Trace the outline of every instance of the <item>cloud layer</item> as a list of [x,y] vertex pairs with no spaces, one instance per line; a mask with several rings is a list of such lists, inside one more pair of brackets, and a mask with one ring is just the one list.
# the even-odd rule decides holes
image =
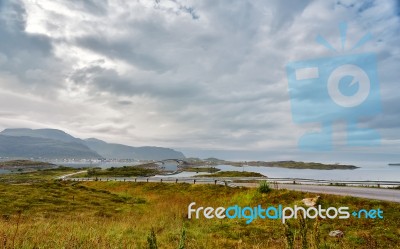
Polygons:
[[396,1],[293,1],[232,1],[226,2],[182,0],[130,1],[115,0],[89,1],[49,0],[37,1],[15,0],[0,4],[0,104],[0,128],[15,127],[58,128],[80,137],[98,137],[108,141],[137,145],[156,145],[195,150],[248,150],[263,151],[296,150],[297,140],[301,134],[317,125],[297,126],[292,121],[285,66],[288,62],[335,55],[314,41],[319,33],[336,47],[340,48],[339,22],[348,22],[348,44],[353,44],[367,32],[373,33],[373,39],[358,51],[377,53],[383,110],[380,116],[364,119],[362,124],[379,130],[383,137],[382,152],[395,153],[399,148],[399,92],[400,32],[399,7]]

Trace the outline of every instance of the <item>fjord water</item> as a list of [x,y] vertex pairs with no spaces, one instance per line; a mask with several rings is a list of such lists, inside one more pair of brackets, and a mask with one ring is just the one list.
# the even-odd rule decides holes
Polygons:
[[[228,165],[220,165],[214,166],[222,171],[243,171],[260,173],[270,178],[300,178],[322,180],[352,181],[400,181],[400,166],[389,166],[383,163],[355,163],[351,164],[361,168],[350,170],[325,170],[303,169],[294,169],[274,167],[248,166],[241,167]],[[170,175],[170,177],[191,177],[200,174],[209,174],[205,172],[181,172],[181,173]]]
[[293,169],[273,167],[262,167],[250,166],[238,167],[227,165],[219,165],[218,168],[224,171],[247,171],[260,173],[271,178],[302,178],[322,180],[335,180],[352,181],[350,180],[359,181],[400,181],[400,166],[389,166],[382,164],[376,164],[364,166],[357,164],[354,165],[361,167],[353,170],[325,170],[303,169]]
[[1,169],[0,170],[0,174],[4,174],[9,173],[12,171]]
[[[361,167],[353,170],[324,170],[302,169],[293,169],[273,167],[266,167],[248,166],[240,167],[228,165],[217,165],[215,167],[224,171],[243,171],[260,173],[271,178],[303,178],[321,180],[366,181],[400,181],[400,166],[388,166],[387,163],[350,163],[350,164]],[[127,165],[133,165],[138,163],[114,162],[108,162],[106,163],[97,164],[79,163],[63,163],[63,165],[73,167],[88,167],[88,166],[105,168],[116,167],[121,167]],[[197,175],[196,172],[180,172],[182,173],[171,175],[169,177],[191,177]],[[177,168],[177,164],[168,162],[164,166],[167,171],[175,171]],[[0,169],[0,174],[8,173],[11,171]],[[200,172],[198,174],[207,174],[206,172]]]

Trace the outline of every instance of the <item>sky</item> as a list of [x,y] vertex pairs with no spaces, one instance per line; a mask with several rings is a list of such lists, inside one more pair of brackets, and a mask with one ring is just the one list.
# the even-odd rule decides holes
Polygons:
[[[0,128],[56,128],[80,138],[95,137],[106,141],[136,146],[149,145],[169,147],[181,150],[188,156],[213,156],[231,159],[316,159],[322,161],[382,160],[400,160],[400,81],[400,1],[381,0],[377,1],[289,1],[235,0],[229,1],[195,0],[87,0],[83,1],[61,0],[0,0]],[[286,67],[289,62],[331,57],[356,53],[375,53],[382,109],[379,114],[361,118],[361,126],[377,130],[381,136],[381,145],[374,147],[350,147],[345,144],[345,119],[334,122],[334,147],[332,151],[315,153],[303,152],[298,148],[299,137],[307,131],[320,129],[320,123],[298,124],[293,120]],[[348,26],[346,43],[342,50],[339,26],[344,21]],[[373,38],[355,51],[349,49],[368,32]],[[318,34],[324,37],[337,51],[330,50],[315,41]]]

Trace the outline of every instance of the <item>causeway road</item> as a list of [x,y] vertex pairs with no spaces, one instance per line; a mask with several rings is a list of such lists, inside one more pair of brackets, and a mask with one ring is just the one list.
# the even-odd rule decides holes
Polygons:
[[[395,202],[400,203],[400,189],[377,188],[367,187],[335,186],[311,184],[305,184],[271,183],[271,187],[290,190],[314,193],[328,194],[344,196],[350,196],[371,199]],[[162,177],[158,176],[156,177],[124,178],[99,178],[98,181],[111,181],[144,182],[154,182],[177,183],[182,183],[182,182],[198,184],[224,184],[233,187],[241,186],[246,187],[257,187],[258,183],[235,182],[235,178],[183,178]],[[81,173],[85,171],[81,171],[76,173],[62,176],[57,179],[76,181],[93,181],[96,179],[90,178],[70,178],[75,174]],[[254,178],[249,177],[248,181],[254,180]],[[241,177],[240,181],[246,180],[245,178]]]
[[[365,187],[360,187],[338,186],[313,185],[299,184],[278,184],[278,189],[285,189],[305,192],[316,193],[337,195],[344,196],[350,196],[371,199],[387,201],[396,202],[400,203],[400,190],[396,189],[379,188]],[[239,186],[253,187],[257,187],[258,185],[254,183],[234,183]]]

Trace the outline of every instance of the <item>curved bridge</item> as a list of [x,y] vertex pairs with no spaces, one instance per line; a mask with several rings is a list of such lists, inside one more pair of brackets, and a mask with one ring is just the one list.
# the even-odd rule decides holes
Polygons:
[[165,163],[170,162],[175,162],[179,164],[182,164],[187,163],[185,160],[181,159],[165,159],[163,160],[153,162],[156,163],[160,163],[164,165]]

